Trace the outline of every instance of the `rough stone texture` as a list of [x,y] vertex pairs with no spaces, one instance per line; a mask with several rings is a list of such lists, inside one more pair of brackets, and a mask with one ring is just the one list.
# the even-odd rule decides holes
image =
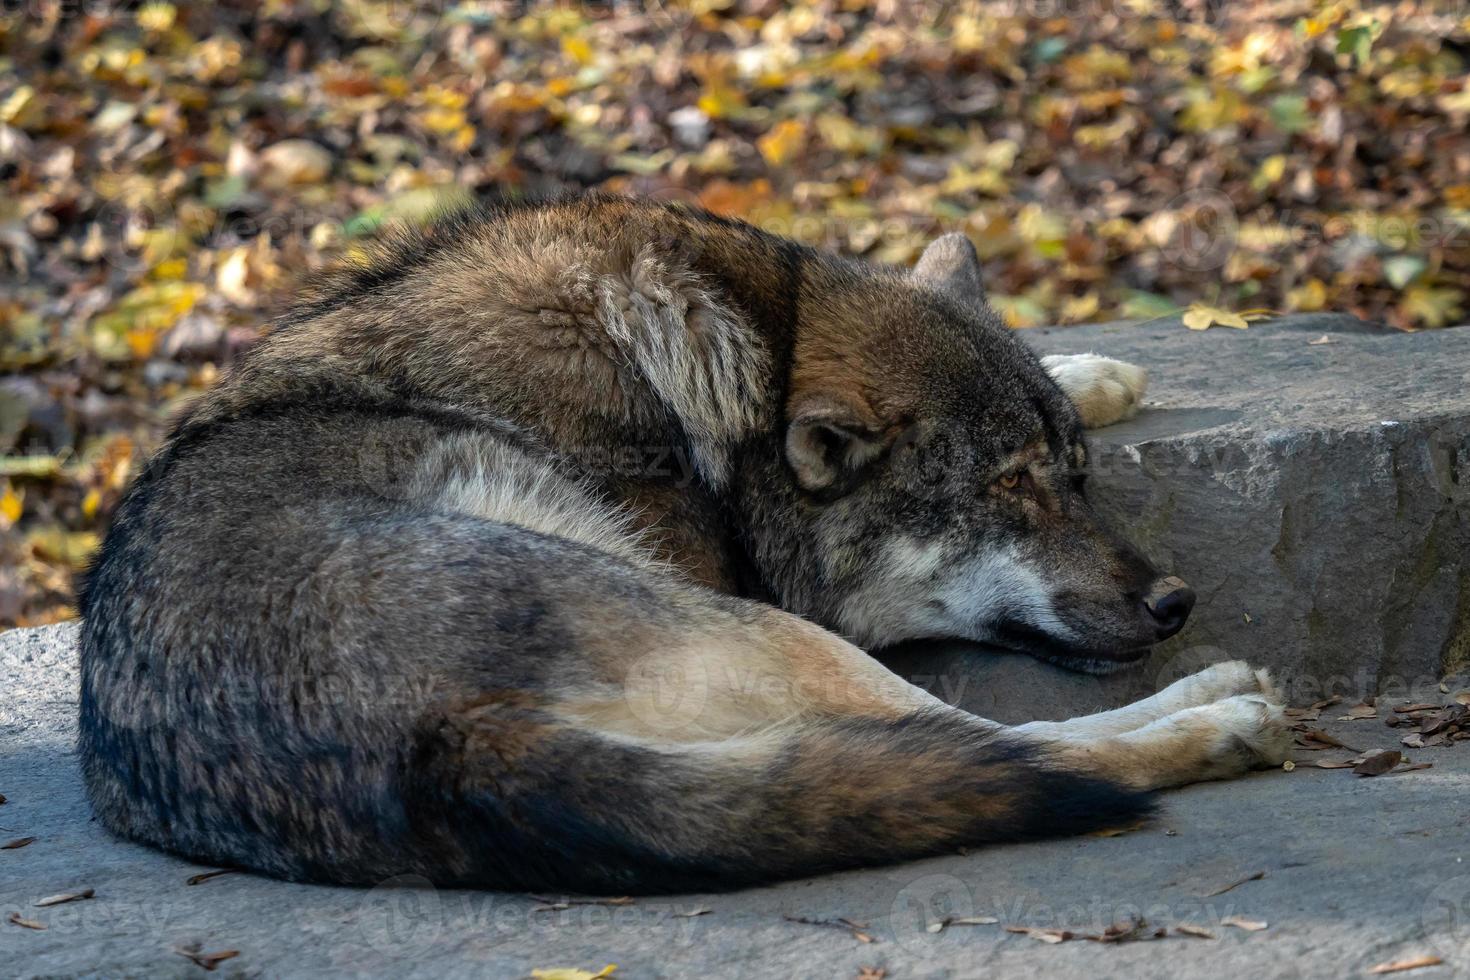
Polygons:
[[970,709],[1008,722],[1036,710],[1058,717],[1125,702],[1208,662],[1239,657],[1271,666],[1289,683],[1296,701],[1310,701],[1330,692],[1393,694],[1470,662],[1470,328],[1405,335],[1340,315],[1308,315],[1235,329],[1186,330],[1177,320],[1026,331],[1026,336],[1041,353],[1099,353],[1145,365],[1151,374],[1145,410],[1134,420],[1093,432],[1095,471],[1089,489],[1105,517],[1159,563],[1190,581],[1201,597],[1187,629],[1136,670],[1106,678],[1061,677],[1019,657],[983,655],[958,645],[896,652],[888,663]]
[[[1169,793],[1163,819],[1129,834],[1003,847],[728,894],[651,897],[623,907],[574,906],[564,911],[534,911],[541,903],[524,895],[384,887],[360,889],[302,886],[236,873],[191,886],[185,880],[207,869],[109,836],[89,818],[74,754],[77,679],[73,625],[0,634],[0,794],[0,841],[34,835],[29,847],[0,851],[0,976],[202,977],[203,971],[173,951],[195,943],[206,952],[239,950],[213,974],[222,977],[372,976],[525,978],[533,968],[619,966],[619,978],[857,977],[860,967],[883,967],[891,980],[914,978],[1251,978],[1363,977],[1371,965],[1421,955],[1439,955],[1447,965],[1407,975],[1432,980],[1470,975],[1470,743],[1412,753],[1432,769],[1372,779],[1311,767],[1309,759],[1348,757],[1346,752],[1301,753],[1299,768]],[[1050,946],[1003,930],[1004,924],[1097,932],[1116,920],[1142,913],[1153,925],[1200,924],[1217,936],[1105,945],[1078,940]],[[1338,739],[1363,748],[1396,746],[1396,736],[1379,722],[1326,723]],[[846,929],[793,923],[783,916],[859,921],[875,942],[860,943]],[[925,925],[947,915],[994,916],[1000,922],[927,932]],[[93,887],[93,900],[36,909],[41,897]],[[1232,914],[1269,923],[1264,931],[1247,932],[1221,924]],[[13,911],[49,927],[35,932],[4,922]],[[1267,875],[1212,897],[1211,892],[1261,871]]]

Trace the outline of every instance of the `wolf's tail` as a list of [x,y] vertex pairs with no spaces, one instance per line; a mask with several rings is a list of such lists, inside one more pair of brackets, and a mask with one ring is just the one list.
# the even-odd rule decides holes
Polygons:
[[410,798],[412,821],[436,858],[418,871],[433,880],[453,884],[617,894],[717,889],[930,855],[970,844],[1068,835],[1126,823],[1152,812],[1150,795],[1048,764],[1040,748],[959,711],[924,710],[902,720],[836,719],[709,743],[658,744],[564,728],[523,749],[517,770],[535,778],[510,778],[499,759],[477,748],[479,722],[466,716],[445,720],[440,731],[425,741]]

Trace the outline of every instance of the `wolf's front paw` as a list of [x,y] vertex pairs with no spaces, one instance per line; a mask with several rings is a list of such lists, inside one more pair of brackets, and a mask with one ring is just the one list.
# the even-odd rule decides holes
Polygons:
[[1227,778],[1254,769],[1278,766],[1288,759],[1293,741],[1290,725],[1282,706],[1258,694],[1234,696],[1184,712],[1192,722],[1203,723],[1211,733],[1205,751],[1206,772],[1199,774],[1201,779]]
[[1074,403],[1086,428],[1098,428],[1131,418],[1138,412],[1147,383],[1147,372],[1135,365],[1089,353],[1076,355],[1050,355],[1042,358],[1043,366]]
[[1258,695],[1279,706],[1284,702],[1267,669],[1254,668],[1244,661],[1237,660],[1215,664],[1172,683],[1160,693],[1171,711],[1208,704],[1238,695]]

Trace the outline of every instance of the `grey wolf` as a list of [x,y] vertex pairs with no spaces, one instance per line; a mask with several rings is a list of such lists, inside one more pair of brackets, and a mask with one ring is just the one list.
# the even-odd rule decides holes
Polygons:
[[842,259],[691,209],[595,198],[466,212],[384,241],[376,258],[327,280],[179,423],[122,502],[83,593],[80,760],[97,817],[116,833],[196,859],[299,880],[364,884],[413,873],[440,885],[623,893],[719,888],[926,855],[968,844],[1081,832],[1148,813],[1152,791],[1280,762],[1289,738],[1268,677],[1241,663],[1220,664],[1121,711],[1007,728],[948,706],[888,672],[862,649],[925,636],[975,639],[1096,671],[1128,661],[1182,627],[1193,596],[1100,526],[1086,503],[1084,422],[1102,425],[1136,408],[1143,373],[1096,356],[1042,362],[987,308],[974,251],[962,236],[940,237],[909,272]]

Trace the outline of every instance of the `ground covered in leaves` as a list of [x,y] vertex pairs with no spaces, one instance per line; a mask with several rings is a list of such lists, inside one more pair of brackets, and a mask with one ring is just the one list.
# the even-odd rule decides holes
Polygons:
[[912,3],[901,0],[615,0],[540,3],[281,0],[188,5],[33,2],[0,7],[0,407],[0,625],[41,623],[73,615],[73,585],[126,481],[173,411],[264,331],[297,273],[352,256],[354,245],[387,221],[410,221],[475,194],[519,196],[585,186],[692,202],[828,248],[904,264],[939,230],[966,230],[984,257],[995,302],[1013,326],[1163,315],[1197,303],[1219,312],[1344,310],[1403,329],[1439,328],[1465,320],[1470,278],[1470,16],[1459,2],[1167,4],[1143,0]]

